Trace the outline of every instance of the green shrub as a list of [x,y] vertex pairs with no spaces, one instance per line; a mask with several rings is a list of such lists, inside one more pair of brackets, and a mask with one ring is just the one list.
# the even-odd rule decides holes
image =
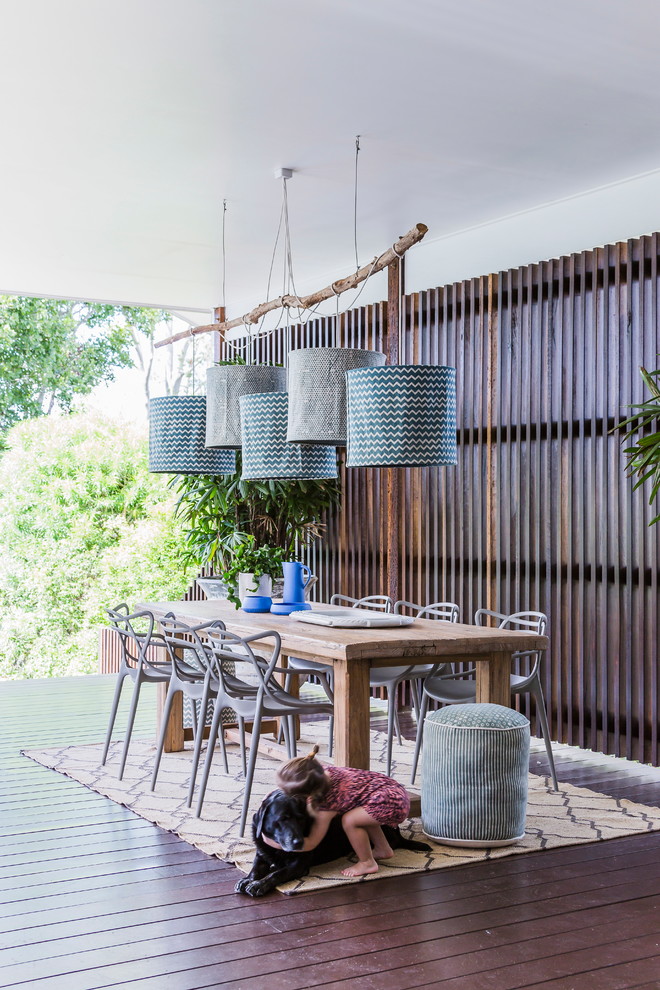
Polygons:
[[0,588],[0,677],[9,678],[78,674],[96,671],[99,627],[105,623],[105,607],[125,601],[131,606],[138,600],[180,598],[196,572],[181,562],[182,530],[173,513],[173,497],[163,476],[148,474],[145,435],[126,426],[83,415],[43,417],[18,424],[6,435],[7,450],[0,457]]

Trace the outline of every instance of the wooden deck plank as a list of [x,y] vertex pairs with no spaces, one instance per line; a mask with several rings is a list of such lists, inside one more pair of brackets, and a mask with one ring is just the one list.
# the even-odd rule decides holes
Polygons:
[[[531,986],[557,990],[642,986],[655,978],[653,947],[660,904],[660,834],[643,835],[347,887],[287,899],[276,894],[257,902],[233,893],[236,872],[104,798],[19,756],[20,748],[99,741],[104,732],[114,677],[64,679],[56,682],[6,682],[0,686],[0,713],[7,730],[0,744],[0,800],[3,805],[0,848],[0,944],[3,966],[1,986],[78,990],[112,986],[140,990],[199,990],[203,987],[255,988],[335,987],[385,990],[420,986],[493,990]],[[560,779],[646,803],[660,801],[660,774],[654,769],[560,747],[556,758]],[[154,698],[144,693],[135,736],[153,737]],[[536,742],[529,764],[537,772],[547,772],[547,758]]]

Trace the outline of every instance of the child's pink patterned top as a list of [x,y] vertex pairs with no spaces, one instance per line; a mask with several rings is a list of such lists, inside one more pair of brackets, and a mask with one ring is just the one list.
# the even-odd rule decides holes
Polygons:
[[342,767],[327,766],[326,771],[331,779],[331,788],[322,801],[317,804],[318,810],[329,810],[341,814],[358,807],[363,807],[378,824],[396,826],[408,817],[410,808],[409,796],[404,786],[386,775],[366,770]]

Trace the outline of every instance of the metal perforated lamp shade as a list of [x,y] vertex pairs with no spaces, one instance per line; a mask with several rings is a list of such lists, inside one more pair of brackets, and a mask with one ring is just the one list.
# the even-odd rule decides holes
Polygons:
[[239,399],[241,395],[249,394],[286,391],[287,373],[285,368],[259,365],[220,365],[207,369],[206,446],[210,448],[237,448],[241,446],[241,433]]
[[289,353],[288,372],[288,389],[289,397],[287,438],[288,442],[336,445],[346,445],[346,372],[351,369],[385,365],[385,356],[382,352],[353,348],[314,347],[293,350]]
[[401,467],[447,465],[457,463],[455,368],[414,365],[351,370],[347,374],[348,441],[346,463],[348,467]]
[[262,394],[245,395],[240,398],[242,446],[242,478],[246,480],[280,478],[303,480],[316,480],[337,478],[336,448],[327,446],[301,445],[286,442],[288,394],[279,392]]
[[204,396],[165,396],[151,399],[149,403],[149,472],[162,473],[200,475],[216,475],[232,473],[236,470],[234,450],[208,450],[205,446],[206,412],[206,400]]

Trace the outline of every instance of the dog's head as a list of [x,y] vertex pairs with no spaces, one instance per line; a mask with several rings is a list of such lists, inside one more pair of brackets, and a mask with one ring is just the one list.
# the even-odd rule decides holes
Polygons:
[[311,826],[311,818],[307,811],[305,797],[289,795],[278,789],[268,794],[253,818],[253,826],[255,841],[264,835],[278,843],[286,852],[299,852],[302,848],[304,839],[309,833]]

